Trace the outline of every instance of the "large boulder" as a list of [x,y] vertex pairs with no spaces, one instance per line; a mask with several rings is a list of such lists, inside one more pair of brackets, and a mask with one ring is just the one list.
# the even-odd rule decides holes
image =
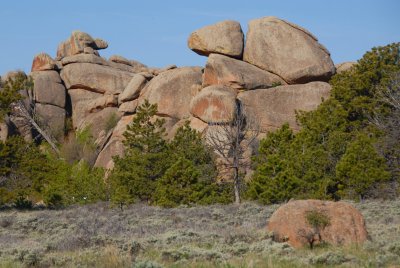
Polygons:
[[121,103],[129,101],[138,98],[141,91],[145,84],[146,84],[147,80],[145,77],[139,74],[137,74],[133,76],[133,77],[121,94],[119,95],[118,99],[119,103]]
[[136,112],[136,109],[138,105],[138,100],[136,99],[131,101],[125,102],[123,103],[119,106],[118,111],[121,115],[125,115],[132,114]]
[[237,98],[241,101],[243,108],[258,119],[262,133],[275,130],[279,128],[285,123],[289,123],[290,127],[295,130],[299,130],[299,127],[296,122],[296,111],[308,111],[316,109],[323,99],[329,98],[331,86],[327,83],[323,82],[312,82],[307,84],[280,86],[267,89],[258,89],[239,93]]
[[244,36],[239,22],[229,20],[206,26],[194,32],[189,36],[188,43],[189,48],[195,52],[201,55],[207,56],[212,53],[216,53],[225,55],[237,58],[241,58],[243,51],[243,44]]
[[330,57],[329,51],[319,43],[316,37],[306,30],[296,25],[274,17],[265,17],[250,21],[249,24],[243,58],[246,61],[259,67],[260,68],[278,75],[284,79],[288,84],[305,83],[312,81],[327,81],[335,72],[335,67]]
[[52,70],[56,69],[56,65],[55,61],[47,54],[45,53],[41,53],[37,55],[36,55],[33,60],[31,70],[33,72],[39,71]]
[[[344,245],[348,245],[361,244],[368,239],[368,234],[365,226],[365,222],[361,213],[354,207],[350,204],[343,202],[337,202],[314,200],[299,200],[297,201],[291,201],[281,206],[273,214],[270,219],[267,227],[268,231],[273,232],[275,240],[280,241],[286,241],[292,246],[297,248],[307,246],[309,239],[317,239],[316,243],[325,242],[330,244],[339,246]],[[328,220],[328,225],[320,231],[322,241],[318,241],[318,237],[315,230],[307,219],[308,212],[318,216],[323,217]]]
[[86,47],[90,47],[94,50],[98,50],[107,48],[108,46],[107,42],[103,40],[99,39],[93,39],[89,34],[79,31],[75,31],[71,34],[70,38],[63,42],[58,46],[57,53],[57,60],[60,60],[65,57],[77,54],[84,53]]
[[220,86],[210,86],[203,89],[192,99],[190,106],[190,111],[192,115],[198,118],[207,123],[226,123],[231,121],[234,117],[236,110],[236,91],[233,89],[226,86]]
[[132,78],[134,74],[128,72],[117,70],[111,67],[94,64],[86,63],[72,63],[74,64],[69,64],[64,67],[61,72],[61,77],[65,84],[68,89],[80,88],[89,90],[100,93],[113,94],[117,94],[122,92],[128,84]]
[[34,72],[30,74],[33,79],[34,85],[34,98],[36,102],[44,104],[49,104],[57,106],[63,108],[65,107],[66,99],[66,90],[62,82],[59,74],[55,71],[41,71],[39,72]]
[[170,70],[162,73],[150,81],[144,88],[139,98],[139,105],[141,105],[146,98],[150,103],[158,105],[158,115],[172,117],[177,119],[181,119],[190,116],[190,101],[197,93],[201,87],[202,79],[202,71],[200,67],[184,67]]
[[46,104],[36,103],[35,108],[35,112],[37,116],[39,116],[41,124],[44,125],[47,130],[55,137],[60,140],[64,135],[65,123],[66,113],[64,109],[60,107]]
[[278,76],[248,63],[222,55],[216,54],[211,54],[208,59],[204,72],[203,79],[203,86],[216,85],[224,85],[241,90],[248,90],[260,88],[268,88],[273,86],[286,84],[285,81]]

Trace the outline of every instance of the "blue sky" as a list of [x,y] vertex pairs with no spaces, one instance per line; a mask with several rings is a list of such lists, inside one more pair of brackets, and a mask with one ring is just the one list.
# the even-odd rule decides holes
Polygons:
[[100,52],[102,56],[108,57],[114,54],[118,54],[130,59],[138,60],[150,66],[161,67],[172,63],[179,66],[204,65],[207,58],[195,54],[187,48],[187,38],[191,32],[203,26],[227,19],[238,20],[246,33],[248,20],[273,15],[293,22],[311,31],[329,50],[335,63],[357,60],[372,47],[400,41],[400,0],[331,0],[327,1],[319,0],[248,0],[237,1],[233,0],[165,1],[154,0],[150,1],[106,1],[72,0],[66,1],[44,0],[3,0],[0,6],[0,75],[9,70],[20,69],[29,72],[34,55],[41,52],[46,52],[54,57],[59,43],[68,38],[72,30],[81,30],[89,33],[94,37],[104,38],[109,44],[109,48]]

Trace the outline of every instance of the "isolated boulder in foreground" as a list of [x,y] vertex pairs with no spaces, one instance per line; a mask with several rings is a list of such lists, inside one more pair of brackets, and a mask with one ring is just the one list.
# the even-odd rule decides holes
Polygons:
[[299,130],[299,127],[296,122],[296,111],[310,111],[316,109],[323,99],[329,98],[331,86],[327,83],[323,82],[313,82],[305,84],[280,86],[266,89],[258,89],[239,93],[238,98],[241,102],[244,109],[245,109],[258,120],[261,132],[266,132],[275,130],[279,128],[288,121],[290,127],[295,130]]
[[231,121],[234,117],[236,109],[236,90],[233,89],[226,86],[210,86],[203,89],[195,96],[191,102],[190,106],[190,110],[192,115],[198,118],[207,123],[226,123]]
[[308,246],[306,235],[311,234],[315,231],[310,225],[306,215],[311,212],[316,212],[323,215],[328,218],[329,224],[320,231],[322,241],[330,244],[339,246],[344,245],[361,244],[368,239],[368,234],[366,228],[364,219],[361,213],[354,207],[350,204],[343,202],[336,202],[316,200],[300,200],[292,201],[283,205],[275,211],[269,220],[267,228],[269,232],[273,232],[275,241],[286,241],[292,246],[298,248]]
[[194,32],[189,36],[188,43],[189,48],[195,52],[201,55],[207,56],[212,53],[216,53],[225,55],[237,58],[241,58],[243,51],[244,36],[241,27],[239,23],[235,21],[227,20],[212,25],[206,26]]
[[142,92],[139,98],[139,106],[143,104],[146,98],[151,104],[157,104],[158,108],[157,115],[171,117],[177,119],[182,119],[190,116],[190,103],[192,99],[196,94],[201,86],[202,80],[202,72],[200,67],[184,67],[170,70],[163,72],[151,80],[142,90]]
[[52,70],[56,69],[56,65],[55,61],[47,54],[45,53],[41,53],[37,55],[36,55],[33,60],[31,70],[32,72],[39,71]]
[[248,90],[260,88],[268,88],[273,86],[286,84],[285,81],[278,76],[245,62],[222,55],[216,54],[211,54],[208,58],[204,71],[203,80],[203,86],[218,85],[224,85],[235,89],[244,90]]
[[274,17],[266,17],[250,21],[246,41],[243,58],[246,61],[260,68],[278,75],[290,84],[305,83],[312,81],[328,81],[331,76],[335,73],[335,67],[330,57],[329,51],[319,43],[316,37],[306,30],[296,25]]

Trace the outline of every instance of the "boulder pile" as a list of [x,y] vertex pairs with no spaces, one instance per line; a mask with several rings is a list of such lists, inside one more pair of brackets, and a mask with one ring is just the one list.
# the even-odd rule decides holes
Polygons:
[[336,70],[328,51],[310,32],[292,23],[273,17],[266,17],[250,21],[246,39],[239,23],[235,21],[224,21],[196,30],[189,36],[188,45],[193,51],[208,58],[205,67],[179,67],[172,65],[161,68],[151,68],[135,60],[130,60],[118,55],[106,59],[100,56],[99,51],[108,47],[107,42],[101,39],[94,39],[89,34],[78,31],[74,31],[69,38],[58,46],[57,55],[54,59],[46,53],[41,53],[34,57],[30,74],[34,81],[32,101],[36,112],[49,126],[55,136],[62,136],[67,122],[76,130],[89,126],[101,150],[95,165],[108,168],[112,167],[112,156],[123,154],[122,135],[135,113],[137,106],[142,104],[145,99],[158,104],[158,116],[166,118],[166,126],[169,136],[185,121],[189,120],[192,127],[204,133],[210,124],[230,122],[238,104],[258,118],[263,133],[277,129],[287,121],[294,130],[299,129],[295,119],[295,110],[314,110],[323,100],[329,97],[330,87],[327,82]]

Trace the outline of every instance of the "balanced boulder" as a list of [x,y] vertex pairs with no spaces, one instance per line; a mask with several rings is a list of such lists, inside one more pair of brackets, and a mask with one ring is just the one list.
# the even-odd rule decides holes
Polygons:
[[296,25],[274,17],[265,17],[250,21],[247,36],[246,43],[243,56],[244,60],[260,68],[278,75],[290,84],[305,83],[312,81],[327,81],[335,72],[335,68],[327,49],[317,42],[319,41],[308,31]]
[[55,61],[47,54],[45,53],[41,53],[37,55],[36,55],[33,60],[31,70],[32,72],[39,71],[52,70],[56,69],[56,65]]
[[[290,201],[277,209],[273,214],[269,220],[267,230],[273,233],[275,241],[286,241],[292,246],[297,248],[306,246],[310,244],[310,240],[315,239],[317,243],[325,242],[336,246],[357,244],[361,244],[367,240],[368,236],[363,216],[357,209],[350,204],[343,202],[336,202],[316,200],[300,200],[296,201]],[[315,221],[307,217],[312,213]],[[322,219],[319,224],[318,219]]]
[[89,90],[100,93],[105,93],[110,94],[121,93],[125,88],[128,84],[132,78],[134,74],[128,72],[117,70],[113,68],[106,66],[94,64],[86,63],[75,63],[73,64],[69,64],[64,67],[61,72],[61,76],[68,90],[69,89],[80,88]]
[[329,98],[331,86],[327,83],[323,82],[312,82],[306,84],[279,86],[267,89],[258,89],[239,93],[238,98],[241,102],[244,109],[257,118],[262,132],[266,132],[275,130],[281,127],[284,123],[288,122],[291,128],[295,130],[299,130],[299,127],[296,122],[296,111],[309,111],[317,108],[324,98],[325,99]]
[[244,90],[248,90],[260,88],[268,88],[273,86],[286,84],[285,81],[278,76],[248,63],[222,55],[216,54],[211,54],[208,58],[204,72],[203,79],[203,86],[216,85],[224,85],[235,89]]
[[139,105],[141,105],[146,98],[151,104],[158,104],[158,115],[172,117],[177,119],[181,119],[190,116],[190,103],[192,99],[197,93],[201,87],[202,79],[202,72],[200,67],[184,67],[170,70],[162,73],[151,80],[144,88],[139,98]]
[[227,20],[212,25],[206,26],[196,31],[191,34],[188,40],[188,45],[190,49],[197,53],[201,55],[207,56],[212,53],[216,53],[238,58],[242,58],[244,37],[241,27],[239,23],[235,21]]

